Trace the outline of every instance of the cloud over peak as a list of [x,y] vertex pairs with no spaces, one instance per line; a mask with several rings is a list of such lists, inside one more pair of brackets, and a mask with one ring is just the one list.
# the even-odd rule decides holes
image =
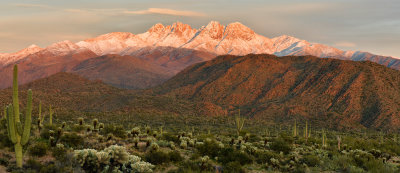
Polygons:
[[341,47],[356,47],[356,44],[351,42],[344,41],[342,42],[338,42],[334,44],[334,46]]
[[182,16],[191,16],[196,17],[207,16],[203,13],[202,13],[191,11],[185,11],[177,10],[162,8],[148,8],[147,10],[131,11],[124,11],[125,14],[141,14],[139,15],[148,14],[161,14],[165,15]]

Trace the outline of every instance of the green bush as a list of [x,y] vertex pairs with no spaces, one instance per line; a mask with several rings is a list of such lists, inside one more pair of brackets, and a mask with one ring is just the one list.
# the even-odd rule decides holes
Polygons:
[[9,159],[1,157],[0,160],[0,165],[7,166],[9,163]]
[[234,173],[245,173],[245,170],[244,170],[239,162],[235,161],[236,162],[230,162],[224,166],[224,172],[227,171],[225,172]]
[[41,157],[45,155],[46,155],[48,148],[48,147],[47,143],[41,142],[37,142],[39,143],[36,143],[32,145],[28,148],[29,154],[33,156]]
[[47,165],[42,167],[40,171],[40,173],[57,173],[62,172],[64,171],[60,168],[58,168],[54,165],[56,164],[49,164]]
[[53,131],[54,132],[54,136],[55,138],[57,134],[56,133],[57,127],[54,125],[45,125],[43,129],[41,131],[40,136],[45,139],[49,139],[50,137],[50,131]]
[[0,133],[0,148],[6,147],[10,147],[9,148],[14,146],[14,145],[10,139],[9,138],[6,130],[5,130],[1,132]]
[[64,133],[64,134],[61,138],[60,140],[65,146],[70,147],[77,148],[82,147],[83,143],[84,142],[83,137],[79,136],[77,133],[73,132],[71,133]]
[[307,155],[302,158],[302,162],[306,164],[310,167],[314,167],[319,165],[320,162],[318,157],[313,155]]
[[52,149],[52,155],[55,159],[56,157],[56,160],[60,161],[64,161],[67,153],[67,151],[64,146],[65,145],[60,144],[56,144],[58,145]]
[[165,132],[167,133],[163,133],[162,138],[163,139],[167,141],[172,141],[176,143],[179,143],[179,139],[178,139],[177,135],[175,135],[171,133]]
[[168,153],[169,160],[176,163],[181,161],[184,160],[184,159],[178,151],[172,151]]
[[223,148],[222,150],[221,148],[218,157],[218,161],[225,165],[231,162],[238,162],[242,165],[249,164],[253,162],[254,158],[246,153],[244,152],[239,151],[232,148]]
[[204,156],[205,155],[209,156],[209,157],[213,158],[219,155],[219,153],[221,149],[218,144],[215,140],[205,140],[204,144],[203,145],[199,145],[196,147],[199,153]]
[[155,151],[153,152],[147,152],[145,156],[145,160],[150,163],[159,165],[160,164],[166,163],[170,162],[170,159],[168,153],[166,153],[162,151]]
[[279,154],[275,153],[271,151],[266,150],[262,151],[264,150],[257,152],[254,154],[255,160],[258,164],[261,164],[266,163],[272,158],[278,158],[280,157]]
[[176,162],[175,163],[179,162],[183,160],[183,158],[179,152],[177,151],[172,151],[167,153],[162,151],[154,151],[150,152],[147,152],[145,156],[145,160],[150,163],[159,165],[160,164],[172,162]]
[[24,168],[34,170],[35,172],[39,172],[42,169],[43,165],[38,161],[36,159],[30,158],[26,163],[24,166]]
[[79,133],[84,131],[85,129],[86,131],[86,126],[84,125],[74,124],[71,129],[74,133],[75,132]]
[[101,134],[104,135],[112,134],[113,136],[121,138],[126,138],[127,134],[127,133],[124,128],[123,126],[119,125],[120,126],[109,125],[105,125],[105,127],[101,130]]
[[282,138],[277,138],[270,146],[271,149],[277,152],[283,152],[284,154],[288,154],[292,149],[290,145]]

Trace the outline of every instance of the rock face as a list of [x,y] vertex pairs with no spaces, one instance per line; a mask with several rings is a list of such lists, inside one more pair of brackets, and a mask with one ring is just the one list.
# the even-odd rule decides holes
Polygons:
[[[358,51],[344,51],[324,45],[309,42],[285,35],[273,38],[269,38],[259,35],[246,26],[238,22],[232,23],[225,26],[213,20],[208,24],[197,29],[185,24],[178,22],[165,26],[161,24],[156,24],[147,31],[140,34],[135,34],[124,32],[113,32],[75,43],[64,41],[42,48],[34,45],[15,53],[6,53],[0,54],[0,79],[7,82],[0,83],[0,88],[9,87],[11,83],[7,81],[10,77],[8,73],[12,64],[19,63],[22,67],[21,82],[24,83],[59,72],[72,72],[78,64],[82,74],[90,78],[97,77],[105,82],[118,87],[145,88],[159,84],[185,68],[195,63],[211,60],[218,55],[230,54],[234,55],[261,54],[273,54],[278,56],[297,55],[311,55],[323,58],[332,58],[359,61],[372,61],[396,69],[400,69],[400,60],[387,56],[380,56]],[[138,62],[137,58],[145,60],[138,64],[129,64],[137,70],[142,63],[152,64],[150,69],[145,70],[147,74],[135,73],[124,73],[114,64],[109,66],[107,71],[120,70],[120,73],[111,74],[87,69],[83,74],[82,62],[89,59],[111,54],[115,54],[124,57],[133,57],[124,59],[128,63]],[[143,80],[123,82],[120,86],[122,80],[133,80],[143,78]],[[92,64],[99,59],[84,64]],[[151,78],[144,79],[145,75]],[[153,71],[149,76],[148,71]]]
[[400,72],[372,62],[359,62],[330,59],[323,59],[310,56],[295,56],[279,57],[272,55],[250,55],[244,56],[219,56],[213,60],[192,65],[181,72],[160,86],[154,89],[155,93],[177,97],[199,102],[212,103],[230,112],[241,109],[242,114],[256,118],[283,121],[288,118],[296,117],[300,118],[310,118],[322,124],[339,127],[352,127],[397,128],[400,124],[400,92]]

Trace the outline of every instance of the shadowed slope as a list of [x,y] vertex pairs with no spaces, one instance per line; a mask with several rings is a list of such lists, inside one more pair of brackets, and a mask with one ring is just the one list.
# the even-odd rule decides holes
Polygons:
[[173,75],[165,69],[148,61],[138,58],[130,56],[110,55],[105,55],[98,57],[89,59],[84,61],[73,68],[72,72],[88,78],[89,79],[99,79],[108,84],[119,87],[124,88],[146,88],[151,87],[166,81],[169,77]]
[[400,124],[399,118],[400,102],[400,72],[371,62],[358,62],[329,59],[324,59],[308,56],[300,56],[278,57],[271,55],[248,55],[239,57],[233,56],[220,56],[213,60],[193,65],[184,70],[168,81],[154,90],[158,94],[174,95],[178,97],[203,102],[210,102],[232,111],[240,108],[244,114],[257,118],[267,118],[284,121],[288,117],[310,118],[334,126],[356,127],[360,125],[368,127],[386,127],[397,128]]

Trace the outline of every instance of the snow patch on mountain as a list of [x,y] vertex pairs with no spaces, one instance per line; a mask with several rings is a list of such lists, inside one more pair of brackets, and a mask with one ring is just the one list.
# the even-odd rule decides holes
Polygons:
[[15,53],[6,53],[0,54],[0,65],[9,64],[41,51],[45,51],[60,55],[86,50],[90,50],[99,56],[108,54],[133,55],[144,52],[159,51],[158,47],[166,47],[190,49],[208,52],[218,55],[228,54],[239,55],[243,55],[251,53],[258,54],[262,53],[273,54],[278,56],[295,55],[311,55],[324,58],[333,58],[353,60],[357,61],[366,60],[375,60],[379,57],[386,59],[394,57],[377,56],[367,52],[351,51],[343,51],[336,48],[321,44],[308,42],[291,36],[285,35],[273,38],[268,38],[264,36],[256,34],[253,30],[239,22],[231,23],[225,26],[216,21],[212,21],[198,29],[192,28],[190,25],[179,22],[164,26],[160,23],[156,24],[145,32],[137,35],[127,32],[113,32],[75,43],[68,41],[63,41],[49,46],[44,49],[34,45]]

